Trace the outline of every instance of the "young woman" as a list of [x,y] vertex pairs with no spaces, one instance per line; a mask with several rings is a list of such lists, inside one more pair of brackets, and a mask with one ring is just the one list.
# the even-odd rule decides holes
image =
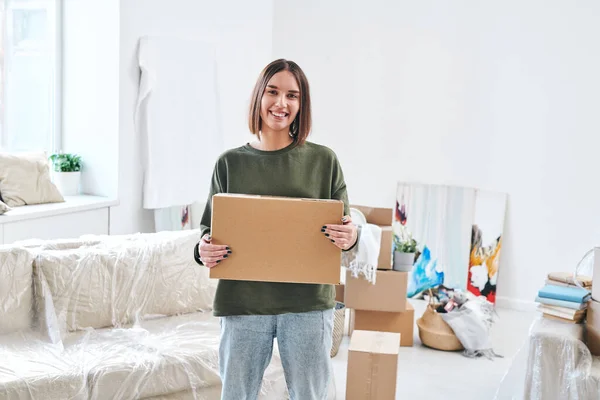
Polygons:
[[[336,246],[348,252],[358,240],[357,228],[350,220],[346,186],[340,165],[334,152],[328,148],[305,141],[311,129],[311,113],[309,85],[305,75],[295,62],[279,59],[269,64],[261,73],[252,94],[249,119],[249,129],[257,137],[253,142],[226,152],[218,159],[214,170],[209,198],[201,221],[202,239],[195,249],[195,260],[209,268],[218,267],[234,250],[225,245],[212,245],[210,236],[211,196],[217,193],[234,193],[342,200],[344,204],[345,215],[340,224],[325,225],[321,231]],[[293,400],[326,399],[330,375],[330,360],[335,292],[333,285],[256,282],[223,280],[218,283],[214,306],[214,315],[221,317],[220,372],[223,384],[222,399],[229,400],[257,399],[264,372],[271,359],[274,336],[277,338],[287,386]]]

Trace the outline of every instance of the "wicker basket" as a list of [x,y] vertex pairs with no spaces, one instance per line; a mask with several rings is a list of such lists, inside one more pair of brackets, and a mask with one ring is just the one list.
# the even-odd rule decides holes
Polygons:
[[444,351],[454,351],[463,350],[463,346],[454,333],[452,329],[435,310],[437,305],[429,304],[422,317],[417,320],[417,324],[421,341],[425,346]]
[[332,346],[330,356],[334,358],[337,354],[343,337],[345,324],[345,314],[346,308],[344,304],[336,301],[336,305],[334,313],[334,318],[333,335]]

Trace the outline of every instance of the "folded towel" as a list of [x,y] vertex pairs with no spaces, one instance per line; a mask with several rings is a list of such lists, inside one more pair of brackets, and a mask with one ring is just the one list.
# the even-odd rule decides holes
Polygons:
[[[548,279],[571,284],[575,284],[573,277],[573,272],[553,272],[548,274]],[[582,286],[592,286],[592,277],[584,275],[577,275],[577,279]]]

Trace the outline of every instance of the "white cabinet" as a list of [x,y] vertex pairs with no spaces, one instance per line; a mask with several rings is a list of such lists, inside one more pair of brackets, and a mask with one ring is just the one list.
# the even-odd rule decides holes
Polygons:
[[27,239],[40,239],[45,240],[74,238],[86,234],[108,234],[109,208],[102,208],[100,209],[92,210],[39,218],[3,224],[3,243],[8,244]]
[[74,238],[88,234],[109,234],[110,207],[117,205],[117,201],[95,196],[77,196],[70,198],[66,198],[66,202],[62,203],[17,207],[10,211],[0,216],[0,244],[10,244],[18,241],[30,239],[40,239],[44,240]]

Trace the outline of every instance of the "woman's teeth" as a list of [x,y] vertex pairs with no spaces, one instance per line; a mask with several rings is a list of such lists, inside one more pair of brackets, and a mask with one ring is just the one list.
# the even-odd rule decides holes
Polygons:
[[272,112],[273,115],[277,117],[284,117],[288,115],[285,113],[280,113]]

